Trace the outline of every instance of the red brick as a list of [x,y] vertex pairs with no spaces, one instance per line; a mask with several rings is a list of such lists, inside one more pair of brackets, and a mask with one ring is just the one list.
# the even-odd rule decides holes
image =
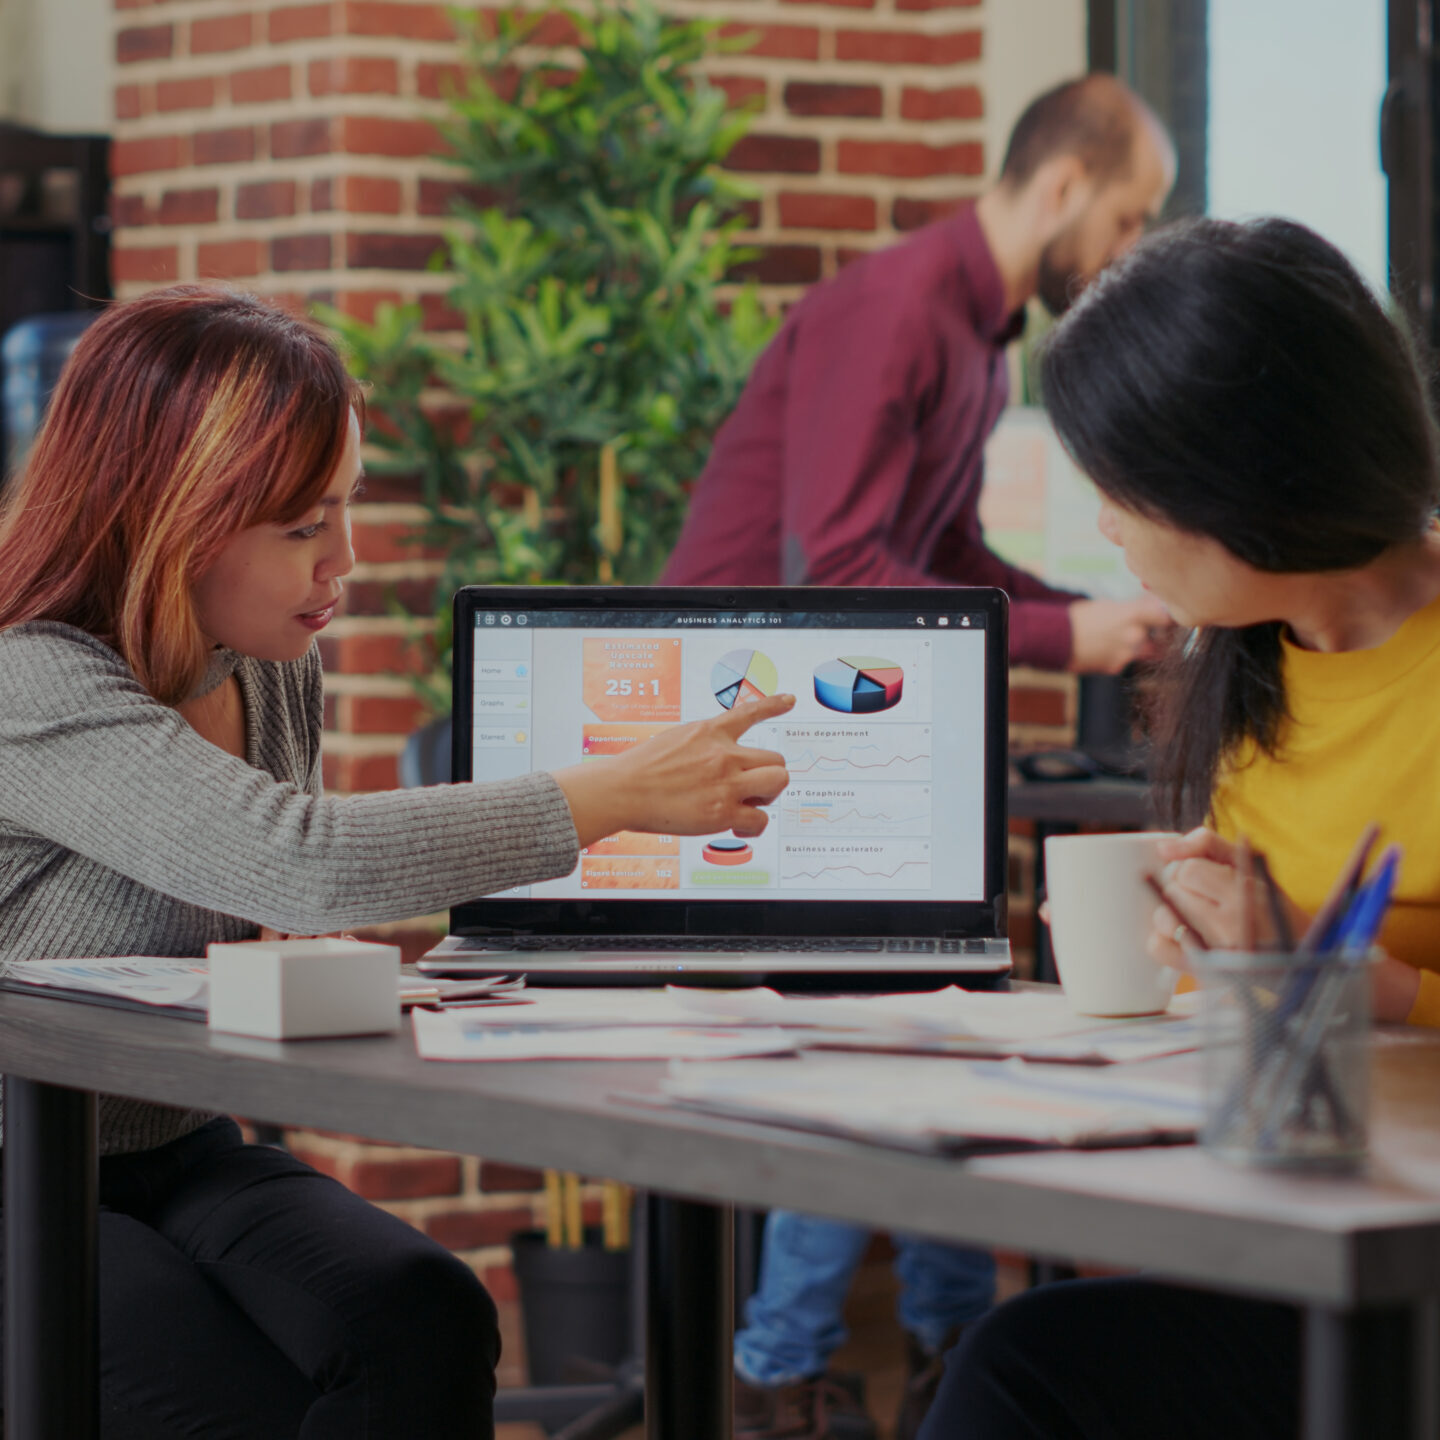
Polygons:
[[428,269],[432,257],[444,246],[444,236],[436,233],[406,234],[382,233],[353,233],[347,236],[346,266],[351,269],[378,269],[420,271]]
[[735,267],[728,273],[727,278],[734,281],[753,280],[761,284],[789,285],[815,283],[821,276],[821,255],[818,247],[799,245],[772,245],[756,247],[760,252],[758,256]]
[[110,174],[116,178],[143,173],[181,168],[186,162],[184,139],[176,134],[114,141],[110,150]]
[[331,121],[323,116],[307,119],[278,122],[270,126],[270,154],[273,159],[297,158],[330,153],[332,148]]
[[201,243],[198,248],[197,269],[200,277],[222,279],[259,275],[264,268],[263,250],[259,241],[250,239]]
[[835,256],[837,269],[841,269],[857,260],[865,257],[871,252],[865,249],[843,246],[836,247]]
[[209,224],[218,221],[219,191],[215,186],[197,189],[169,190],[162,195],[159,212],[159,224]]
[[901,114],[904,119],[926,122],[953,119],[976,119],[983,116],[984,110],[982,94],[978,87],[968,85],[935,90],[906,86],[901,92]]
[[346,34],[380,36],[421,40],[450,41],[457,37],[445,4],[396,3],[392,0],[345,0],[343,23]]
[[419,181],[417,204],[417,213],[423,217],[451,216],[460,204],[478,209],[489,208],[501,202],[501,193],[493,188],[454,180],[444,180],[422,176]]
[[189,37],[189,53],[195,55],[235,51],[250,46],[254,38],[253,17],[248,13],[196,19],[191,23]]
[[268,39],[273,44],[329,36],[332,30],[333,5],[328,3],[284,6],[271,12],[268,21]]
[[417,616],[432,616],[435,610],[435,586],[432,580],[415,579],[395,582],[367,581],[353,581],[347,585],[343,598],[344,614],[351,615],[386,616],[393,614],[392,602],[405,612]]
[[249,127],[228,127],[224,129],[196,133],[193,138],[194,164],[201,165],[236,163],[248,163],[256,158],[256,142],[255,131]]
[[958,199],[929,200],[902,197],[896,199],[892,207],[891,222],[896,231],[906,232],[916,229],[951,214],[962,202]]
[[724,92],[731,108],[752,105],[757,109],[762,109],[768,96],[768,84],[763,78],[747,76],[712,76],[706,77],[711,86]]
[[785,3],[796,4],[820,4],[839,7],[859,9],[874,9],[874,0],[785,0]]
[[288,63],[242,70],[234,73],[230,79],[230,96],[233,103],[240,104],[269,103],[288,100],[292,97],[292,71]]
[[341,730],[353,734],[408,734],[425,721],[426,711],[420,701],[413,698],[344,696],[341,700],[338,723]]
[[125,228],[141,227],[153,223],[154,218],[150,211],[146,198],[142,195],[117,195],[112,192],[110,199],[110,217],[115,226]]
[[235,197],[235,218],[239,220],[263,220],[293,216],[296,212],[296,186],[292,180],[248,182],[237,187]]
[[399,69],[396,60],[383,57],[345,57],[312,61],[308,68],[308,88],[313,96],[336,94],[379,93],[396,94],[399,88]]
[[332,265],[332,239],[329,234],[308,234],[277,237],[270,243],[270,268],[280,273],[304,270],[329,270]]
[[127,120],[139,118],[146,112],[144,92],[141,86],[128,84],[116,87],[114,94],[114,117],[118,120]]
[[534,1228],[536,1219],[529,1208],[507,1208],[495,1210],[461,1210],[437,1213],[428,1217],[425,1228],[428,1235],[451,1250],[468,1250],[507,1244],[515,1233]]
[[[426,636],[412,637],[389,634],[371,635],[346,635],[336,641],[334,659],[326,659],[326,670],[353,675],[409,675],[425,673],[431,668],[433,649]],[[342,307],[348,315],[362,313],[353,303],[357,298],[398,300],[396,295],[383,295],[379,292],[365,292],[364,296],[346,295]],[[524,1189],[537,1188],[528,1185],[494,1185],[490,1189]]]
[[578,42],[580,37],[569,17],[554,10],[544,13],[529,35],[531,43],[539,46],[556,47],[574,46]]
[[465,329],[465,317],[448,303],[445,297],[431,293],[420,296],[423,329],[428,332],[444,332],[461,331]]
[[355,513],[353,540],[356,557],[362,563],[390,563],[442,558],[444,551],[422,545],[411,527],[370,519],[367,507],[362,505]]
[[946,146],[933,146],[919,143],[841,140],[837,148],[837,169],[839,173],[890,176],[913,178],[941,175],[959,175],[976,176],[983,174],[983,148],[980,142],[962,142]]
[[325,213],[335,210],[335,183],[333,177],[319,177],[311,182],[309,207],[312,213]]
[[800,60],[818,60],[820,52],[820,32],[815,27],[779,25],[765,25],[757,26],[740,23],[723,25],[718,33],[723,39],[740,36],[755,37],[755,42],[743,52],[748,56]]
[[875,200],[869,196],[783,192],[778,197],[781,224],[783,228],[854,230],[874,230],[877,224],[877,208]]
[[157,110],[163,112],[210,108],[214,106],[216,99],[216,84],[213,77],[192,77],[181,79],[166,79],[158,82],[155,91],[155,102]]
[[486,1193],[511,1192],[529,1192],[541,1190],[544,1185],[543,1171],[493,1161],[481,1160],[479,1168],[479,1189]]
[[923,12],[943,9],[970,8],[979,5],[982,0],[895,0],[895,8],[901,12]]
[[459,1158],[451,1155],[397,1156],[392,1157],[352,1158],[341,1164],[338,1178],[356,1193],[370,1200],[397,1200],[456,1194],[460,1192],[461,1175]]
[[869,30],[865,31],[841,30],[836,34],[836,59],[843,61],[860,61],[872,64],[908,64],[942,66],[978,60],[982,49],[982,33],[977,29],[933,35],[918,32]]
[[416,75],[417,92],[422,97],[432,99],[447,99],[451,94],[464,91],[465,69],[460,64],[423,62],[417,66]]
[[178,248],[174,246],[113,248],[111,252],[111,270],[114,281],[164,282],[177,280],[179,276],[179,261]]
[[486,1267],[480,1278],[485,1288],[496,1302],[514,1302],[519,1300],[519,1287],[512,1268],[508,1265]]
[[736,171],[805,174],[818,173],[820,168],[820,144],[816,139],[769,134],[753,133],[742,138],[730,151],[725,161],[725,167]]
[[174,27],[168,24],[140,27],[130,27],[122,29],[116,35],[116,59],[119,64],[125,64],[167,58],[173,54],[174,44]]
[[1065,691],[1058,688],[1034,686],[1012,686],[1009,691],[1009,716],[1011,723],[1054,726],[1064,726],[1068,721]]
[[341,150],[354,154],[372,154],[396,157],[435,156],[442,149],[442,138],[434,124],[421,120],[407,120],[365,116],[346,116],[341,121]]
[[883,93],[879,86],[793,82],[786,85],[784,92],[785,107],[792,114],[802,116],[834,116],[864,118],[881,117],[883,110]]
[[339,208],[349,213],[398,215],[401,211],[403,195],[401,182],[394,177],[345,176],[341,181]]
[[332,769],[327,769],[324,782],[327,788],[354,793],[392,790],[398,786],[398,773],[394,756],[350,756],[338,756]]

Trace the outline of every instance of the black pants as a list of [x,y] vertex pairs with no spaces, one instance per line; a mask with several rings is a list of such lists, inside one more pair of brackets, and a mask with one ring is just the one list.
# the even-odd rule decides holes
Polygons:
[[244,1144],[235,1122],[220,1118],[167,1147],[101,1160],[99,1236],[102,1437],[108,1440],[467,1440],[490,1440],[499,1338],[494,1303],[469,1268],[437,1244],[279,1149]]
[[1283,1305],[1249,1301],[1129,1278],[1058,1283],[1026,1292],[971,1327],[947,1360],[944,1379],[918,1440],[1172,1440],[1291,1440],[1299,1431],[1300,1327],[1299,1311]]

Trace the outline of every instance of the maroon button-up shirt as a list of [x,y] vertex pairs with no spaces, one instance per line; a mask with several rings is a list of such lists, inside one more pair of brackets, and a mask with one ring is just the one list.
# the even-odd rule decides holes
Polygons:
[[997,585],[1012,597],[1010,656],[1019,663],[1062,669],[1070,657],[1069,595],[1000,559],[985,546],[977,512],[985,443],[1009,397],[1004,347],[1017,332],[1018,317],[1007,313],[1002,282],[972,205],[899,244],[861,259],[804,297],[758,362],[737,406],[718,435],[678,543],[660,580],[666,584]]

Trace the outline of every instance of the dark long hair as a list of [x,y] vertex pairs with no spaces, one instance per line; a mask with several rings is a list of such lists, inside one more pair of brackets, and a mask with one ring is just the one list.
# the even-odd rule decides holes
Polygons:
[[[1082,469],[1119,505],[1187,532],[1212,538],[1255,569],[1275,573],[1311,573],[1361,568],[1395,544],[1416,541],[1430,524],[1440,492],[1435,431],[1414,346],[1338,250],[1299,224],[1273,219],[1241,224],[1199,219],[1157,231],[1097,281],[1053,332],[1039,359],[1042,394],[1061,438]],[[1151,718],[1152,772],[1167,821],[1185,826],[1205,819],[1220,770],[1250,744],[1277,754],[1287,714],[1282,671],[1281,624],[1274,622],[1238,629],[1202,628],[1177,647],[1160,671]]]

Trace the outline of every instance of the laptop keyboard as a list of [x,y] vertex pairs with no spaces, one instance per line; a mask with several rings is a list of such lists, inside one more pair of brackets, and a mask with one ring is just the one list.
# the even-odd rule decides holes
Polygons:
[[866,953],[953,954],[986,955],[988,943],[983,939],[941,939],[918,937],[859,937],[850,939],[798,937],[705,937],[634,935],[630,936],[556,936],[464,937],[457,949],[461,951],[528,951],[543,952],[584,951],[713,952],[729,953],[772,952],[861,954]]

